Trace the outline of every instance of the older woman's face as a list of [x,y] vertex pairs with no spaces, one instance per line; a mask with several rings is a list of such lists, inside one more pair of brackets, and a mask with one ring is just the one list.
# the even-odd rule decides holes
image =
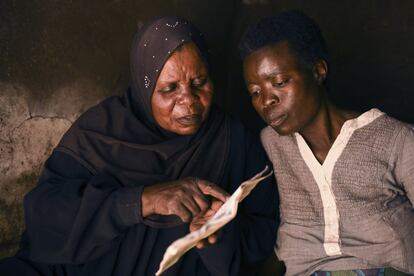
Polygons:
[[155,86],[151,101],[153,115],[157,123],[164,129],[177,134],[184,135],[188,135],[196,133],[207,117],[211,107],[213,92],[213,86],[209,76],[207,67],[199,52],[198,48],[192,43],[185,43],[171,55],[164,65]]

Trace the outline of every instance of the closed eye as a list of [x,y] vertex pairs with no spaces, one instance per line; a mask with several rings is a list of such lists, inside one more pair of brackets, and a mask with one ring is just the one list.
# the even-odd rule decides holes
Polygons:
[[203,78],[197,78],[192,81],[192,86],[196,88],[199,87],[201,87],[206,84],[207,80],[207,78],[205,77],[201,77]]
[[177,84],[175,83],[171,83],[166,86],[162,87],[159,91],[163,93],[167,93],[175,91],[177,88]]
[[289,80],[290,79],[285,79],[287,80],[277,81],[276,81],[272,83],[273,87],[282,88],[286,86],[288,84]]
[[256,90],[252,91],[249,93],[251,97],[256,97],[260,96],[261,91],[259,90]]

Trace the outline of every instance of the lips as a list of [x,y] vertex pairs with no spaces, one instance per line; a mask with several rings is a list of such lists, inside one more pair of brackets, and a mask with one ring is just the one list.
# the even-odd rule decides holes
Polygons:
[[186,115],[181,117],[177,119],[175,120],[182,125],[188,126],[200,124],[202,120],[202,116],[199,114],[189,114],[191,115]]
[[275,127],[281,125],[287,117],[287,115],[285,114],[278,114],[275,112],[268,112],[270,113],[266,114],[266,121],[270,126]]

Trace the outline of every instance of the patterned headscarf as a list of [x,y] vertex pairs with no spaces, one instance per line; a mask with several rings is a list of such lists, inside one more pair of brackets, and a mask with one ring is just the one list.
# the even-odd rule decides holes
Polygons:
[[186,42],[191,42],[195,44],[208,65],[208,52],[206,44],[200,32],[189,22],[184,18],[170,16],[157,19],[148,23],[142,27],[133,40],[131,51],[131,85],[130,83],[132,101],[137,104],[142,111],[140,113],[151,123],[155,123],[151,109],[151,97],[157,80],[164,64],[171,54],[181,45]]

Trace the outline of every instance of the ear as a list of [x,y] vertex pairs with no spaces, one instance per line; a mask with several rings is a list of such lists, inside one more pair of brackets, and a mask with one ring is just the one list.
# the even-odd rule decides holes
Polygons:
[[313,68],[313,72],[315,79],[320,85],[323,84],[327,76],[328,72],[328,66],[325,60],[321,59],[314,63]]

